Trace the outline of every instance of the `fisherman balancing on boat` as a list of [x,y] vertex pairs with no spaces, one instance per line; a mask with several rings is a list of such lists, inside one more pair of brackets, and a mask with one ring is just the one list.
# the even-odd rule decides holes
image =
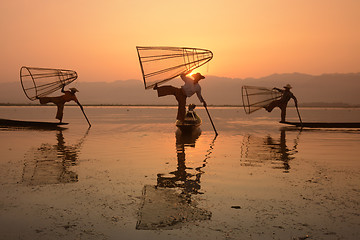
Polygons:
[[75,88],[69,88],[68,92],[64,90],[65,85],[63,85],[61,92],[65,94],[60,96],[54,97],[35,97],[41,102],[39,103],[43,105],[46,104],[50,102],[54,103],[57,107],[57,110],[56,119],[60,120],[60,124],[62,122],[64,106],[66,102],[74,101],[78,104],[82,111],[83,111],[83,107],[79,102],[75,94],[76,92],[80,92]]
[[200,73],[194,73],[191,77],[186,75],[191,72],[185,72],[180,75],[185,84],[180,88],[168,85],[166,86],[159,86],[155,85],[153,89],[157,91],[159,97],[170,95],[174,95],[178,103],[178,107],[177,120],[183,122],[185,118],[186,110],[186,98],[190,97],[196,93],[201,103],[206,107],[207,105],[201,94],[201,88],[199,84],[199,81],[206,78]]
[[278,91],[282,93],[282,95],[280,99],[272,101],[270,104],[264,107],[268,112],[271,112],[275,107],[279,107],[281,110],[281,121],[279,122],[285,122],[286,115],[286,111],[287,105],[291,98],[292,99],[293,99],[295,103],[296,108],[297,106],[297,100],[293,93],[289,90],[292,88],[290,84],[288,84],[282,88],[284,88],[285,89],[281,89],[274,87],[273,89]]

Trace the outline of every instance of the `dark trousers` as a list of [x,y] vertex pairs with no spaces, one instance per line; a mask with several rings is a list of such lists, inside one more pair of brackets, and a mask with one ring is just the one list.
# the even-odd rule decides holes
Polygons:
[[176,99],[178,102],[178,108],[177,119],[181,121],[184,121],[186,110],[186,100],[187,96],[184,94],[182,89],[180,88],[175,87],[171,86],[161,86],[157,88],[158,97],[160,97],[170,95],[174,95]]
[[41,97],[39,98],[40,104],[44,105],[50,102],[54,103],[57,107],[57,110],[56,119],[60,120],[62,123],[63,113],[65,102],[61,96],[58,97]]
[[285,121],[286,115],[287,102],[284,102],[280,100],[276,100],[272,102],[266,107],[264,108],[269,112],[271,112],[275,107],[279,107],[281,110],[281,121]]

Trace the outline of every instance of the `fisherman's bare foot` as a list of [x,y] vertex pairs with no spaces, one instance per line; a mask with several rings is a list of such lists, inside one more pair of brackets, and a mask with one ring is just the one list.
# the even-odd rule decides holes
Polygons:
[[271,112],[268,108],[268,106],[265,106],[264,109],[269,112]]

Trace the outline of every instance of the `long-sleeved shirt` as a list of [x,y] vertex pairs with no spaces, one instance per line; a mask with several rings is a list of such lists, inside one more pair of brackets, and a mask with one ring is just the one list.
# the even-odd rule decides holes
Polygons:
[[280,99],[281,102],[286,103],[292,98],[294,99],[295,103],[297,103],[297,99],[296,98],[293,94],[292,92],[276,88],[274,88],[278,91],[282,93],[282,95]]
[[51,102],[57,105],[63,105],[67,102],[72,101],[74,101],[79,104],[77,97],[72,93],[69,91],[63,91],[64,95],[59,96],[55,97],[40,97],[39,99],[41,104],[46,104],[50,102]]
[[186,83],[181,87],[183,91],[187,97],[190,97],[196,93],[198,98],[199,98],[200,102],[204,103],[204,99],[202,98],[201,91],[201,87],[198,83],[194,83],[194,81],[192,78],[188,77],[184,74],[182,74],[180,75],[181,79]]
[[64,91],[64,95],[62,97],[65,102],[73,101],[78,102],[78,100],[76,96],[74,95],[76,94],[74,94],[69,91]]

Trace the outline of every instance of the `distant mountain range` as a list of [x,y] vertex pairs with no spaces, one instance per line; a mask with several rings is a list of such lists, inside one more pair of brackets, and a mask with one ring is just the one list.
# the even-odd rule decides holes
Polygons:
[[[287,84],[291,84],[293,87],[292,91],[299,101],[299,105],[304,106],[318,105],[323,106],[360,106],[360,73],[336,74],[311,75],[298,73],[291,73],[287,74],[275,74],[260,78],[248,78],[244,79],[236,78],[228,78],[213,76],[208,76],[200,82],[202,89],[203,96],[209,105],[242,105],[241,88],[244,85],[258,86],[271,88],[276,87],[281,88]],[[176,100],[172,96],[158,98],[155,90],[145,90],[142,80],[123,80],[125,81],[103,82],[86,82],[76,81],[67,87],[75,87],[80,91],[77,95],[79,100],[82,104],[109,105],[172,105],[176,104]],[[37,104],[37,101],[32,102],[25,97],[19,81],[13,82],[0,83],[0,104],[26,104],[30,103]],[[181,86],[183,82],[179,79],[170,80],[167,84],[177,86]],[[200,104],[198,98],[194,96],[188,100],[188,103]],[[59,95],[62,93],[58,92],[54,95]]]

